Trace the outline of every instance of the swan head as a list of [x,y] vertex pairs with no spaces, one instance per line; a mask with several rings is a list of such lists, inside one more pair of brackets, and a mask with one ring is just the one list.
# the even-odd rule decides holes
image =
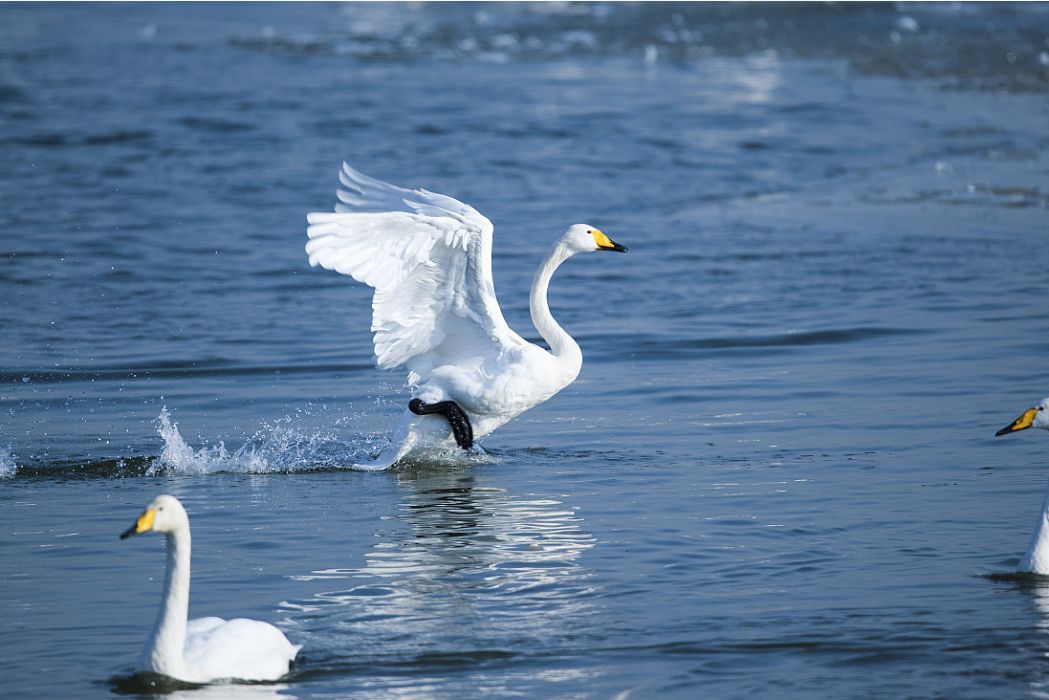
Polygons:
[[561,240],[574,253],[602,251],[627,252],[627,248],[614,242],[598,228],[585,224],[576,224],[568,228]]
[[188,526],[188,516],[180,501],[175,497],[168,495],[160,495],[153,499],[131,527],[120,535],[121,540],[133,535],[153,531],[153,532],[170,533],[182,527]]
[[1049,430],[1049,398],[1046,398],[1038,405],[1028,409],[1010,424],[997,432],[995,436],[999,436],[1033,427]]

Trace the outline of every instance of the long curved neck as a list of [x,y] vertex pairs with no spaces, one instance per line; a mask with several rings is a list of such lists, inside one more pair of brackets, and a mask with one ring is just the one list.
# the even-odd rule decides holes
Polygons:
[[166,534],[167,542],[167,564],[162,604],[155,625],[144,654],[143,663],[147,670],[174,677],[182,676],[188,612],[190,573],[191,538],[188,526]]
[[550,279],[557,268],[573,254],[562,242],[557,242],[536,272],[530,296],[530,308],[533,324],[549,346],[554,356],[565,365],[574,366],[577,374],[582,362],[582,356],[578,344],[557,324],[550,312],[547,297]]
[[1049,573],[1049,489],[1047,489],[1044,499],[1042,511],[1039,516],[1037,523],[1027,550],[1020,566],[1021,570],[1045,575]]

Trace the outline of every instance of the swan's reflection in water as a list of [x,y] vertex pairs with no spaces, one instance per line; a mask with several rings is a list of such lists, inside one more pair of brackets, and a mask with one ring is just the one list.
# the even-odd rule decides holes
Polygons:
[[223,683],[187,690],[178,691],[164,696],[165,700],[292,700],[296,697],[291,687],[285,684],[273,685],[252,685],[232,683]]
[[[376,672],[377,664],[397,676],[414,673],[416,693],[426,684],[420,673],[513,666],[515,658],[546,654],[567,646],[588,627],[585,619],[591,612],[590,574],[578,561],[582,553],[594,546],[594,537],[584,530],[582,519],[570,506],[549,497],[513,496],[502,489],[479,485],[470,471],[418,470],[394,474],[404,494],[394,513],[384,518],[377,539],[359,568],[325,568],[296,579],[350,583],[283,605],[301,624],[315,631],[311,659],[333,672]],[[543,674],[542,664],[531,663],[530,674]],[[390,685],[384,685],[384,692],[394,692]]]
[[120,676],[109,679],[113,694],[120,696],[134,696],[140,699],[171,700],[293,700],[296,696],[291,687],[285,683],[254,683],[220,682],[204,685],[190,684],[150,673],[139,673],[126,676]]
[[[1024,573],[1016,575],[1015,584],[1018,588],[1029,595],[1039,615],[1036,622],[1039,632],[1046,635],[1046,643],[1044,647],[1047,651],[1043,652],[1043,657],[1049,659],[1049,577],[1033,574]],[[1049,699],[1049,679],[1043,678],[1031,682],[1031,697]]]

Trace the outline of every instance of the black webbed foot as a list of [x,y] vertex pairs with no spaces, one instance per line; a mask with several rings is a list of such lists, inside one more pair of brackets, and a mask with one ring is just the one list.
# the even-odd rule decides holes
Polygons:
[[463,449],[470,449],[473,444],[473,431],[468,417],[465,412],[456,402],[449,400],[428,404],[417,398],[410,401],[408,406],[409,410],[417,415],[437,414],[442,416],[448,421],[458,446]]

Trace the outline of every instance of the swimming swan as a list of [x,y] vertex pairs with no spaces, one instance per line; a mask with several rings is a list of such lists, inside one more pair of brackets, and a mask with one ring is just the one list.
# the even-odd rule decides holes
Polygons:
[[470,448],[475,439],[488,434],[522,412],[550,398],[577,378],[583,360],[578,344],[552,319],[546,295],[552,274],[568,257],[588,251],[627,251],[594,226],[573,224],[552,247],[535,275],[530,297],[531,318],[550,351],[523,339],[507,325],[497,302],[491,273],[492,223],[475,209],[451,197],[423,190],[407,190],[363,175],[344,163],[338,178],[347,189],[339,191],[335,213],[309,213],[306,250],[310,264],[343,273],[374,288],[372,326],[377,366],[383,368],[407,367],[412,397],[395,431],[391,448],[377,463],[377,468],[388,466],[416,448],[434,444]]
[[[1027,550],[1020,564],[1020,570],[1049,576],[1049,488],[1047,488],[1041,513]],[[1045,398],[1038,406],[1028,409],[1009,425],[996,432],[996,437],[1033,427],[1049,430],[1049,398]]]
[[190,683],[205,683],[219,679],[233,679],[253,681],[273,681],[285,675],[301,646],[291,644],[280,630],[268,623],[247,619],[224,620],[216,617],[199,618],[187,621],[190,577],[190,559],[191,541],[188,515],[179,500],[169,495],[160,495],[153,500],[130,528],[121,534],[120,538],[151,531],[165,533],[167,540],[167,565],[162,604],[153,630],[138,664],[138,670],[157,673]]

